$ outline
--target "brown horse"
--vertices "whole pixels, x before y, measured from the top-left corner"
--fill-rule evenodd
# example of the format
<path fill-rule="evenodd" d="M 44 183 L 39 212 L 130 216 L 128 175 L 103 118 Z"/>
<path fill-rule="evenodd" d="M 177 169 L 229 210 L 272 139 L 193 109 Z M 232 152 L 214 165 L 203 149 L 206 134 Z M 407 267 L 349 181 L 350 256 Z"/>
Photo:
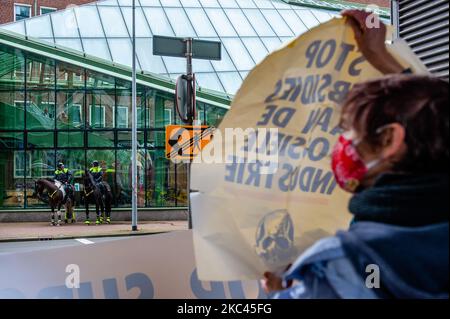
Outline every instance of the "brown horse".
<path fill-rule="evenodd" d="M 63 185 L 59 182 L 51 179 L 38 179 L 35 184 L 35 195 L 39 199 L 45 202 L 43 196 L 45 190 L 48 196 L 48 202 L 51 208 L 51 225 L 56 226 L 60 226 L 61 222 L 61 206 L 63 205 L 64 195 Z M 68 217 L 70 214 L 71 221 L 73 224 L 76 220 L 75 214 L 73 210 L 73 199 L 69 196 L 65 203 L 65 222 L 68 223 Z M 57 213 L 58 219 L 56 223 L 55 219 L 55 208 L 57 208 Z"/>

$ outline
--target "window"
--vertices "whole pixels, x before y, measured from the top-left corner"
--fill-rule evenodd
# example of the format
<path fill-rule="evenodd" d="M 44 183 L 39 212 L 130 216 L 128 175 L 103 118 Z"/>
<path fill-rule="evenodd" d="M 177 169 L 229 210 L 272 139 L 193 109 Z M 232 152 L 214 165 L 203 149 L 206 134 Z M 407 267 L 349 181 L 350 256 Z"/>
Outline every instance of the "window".
<path fill-rule="evenodd" d="M 97 128 L 101 128 L 105 127 L 105 106 L 97 105 L 90 105 L 90 123 L 91 127 Z"/>
<path fill-rule="evenodd" d="M 14 21 L 17 21 L 31 17 L 31 7 L 30 5 L 20 4 L 15 4 L 14 7 L 15 14 L 14 17 Z"/>
<path fill-rule="evenodd" d="M 47 102 L 41 101 L 40 106 L 42 112 L 42 116 L 44 116 L 50 118 L 54 118 L 54 114 L 55 104 L 54 102 Z"/>
<path fill-rule="evenodd" d="M 72 104 L 70 108 L 69 109 L 69 116 L 72 120 L 72 123 L 74 127 L 77 127 L 81 125 L 82 123 L 82 105 L 80 104 Z"/>
<path fill-rule="evenodd" d="M 128 128 L 128 107 L 126 106 L 119 106 L 118 104 L 117 109 L 117 127 L 120 128 Z"/>
<path fill-rule="evenodd" d="M 31 178 L 31 155 L 30 153 L 26 153 L 26 164 L 25 161 L 24 152 L 20 151 L 16 151 L 15 153 L 14 151 L 14 178 L 22 178 L 24 177 L 24 173 L 25 167 L 27 168 L 26 172 L 27 174 L 26 178 L 27 177 Z"/>
<path fill-rule="evenodd" d="M 164 125 L 167 126 L 165 125 L 170 125 L 172 122 L 172 111 L 173 110 L 165 108 L 167 109 L 164 109 Z"/>
<path fill-rule="evenodd" d="M 49 7 L 45 7 L 41 6 L 40 9 L 40 14 L 42 15 L 47 14 L 53 12 L 57 10 L 56 8 Z"/>

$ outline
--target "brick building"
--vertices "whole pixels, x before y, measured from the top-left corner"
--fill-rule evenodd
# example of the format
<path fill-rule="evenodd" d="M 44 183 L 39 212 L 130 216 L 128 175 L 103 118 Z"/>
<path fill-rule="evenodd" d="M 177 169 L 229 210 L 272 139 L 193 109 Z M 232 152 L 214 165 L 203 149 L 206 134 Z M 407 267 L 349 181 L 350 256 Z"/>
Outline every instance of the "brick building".
<path fill-rule="evenodd" d="M 353 2 L 361 4 L 365 4 L 369 5 L 370 4 L 374 4 L 380 7 L 386 7 L 386 8 L 390 7 L 390 0 L 347 0 L 345 1 L 352 2 Z"/>
<path fill-rule="evenodd" d="M 0 24 L 16 21 L 26 18 L 48 13 L 54 11 L 64 9 L 70 4 L 79 5 L 84 4 L 89 2 L 93 2 L 93 0 L 0 0 Z"/>

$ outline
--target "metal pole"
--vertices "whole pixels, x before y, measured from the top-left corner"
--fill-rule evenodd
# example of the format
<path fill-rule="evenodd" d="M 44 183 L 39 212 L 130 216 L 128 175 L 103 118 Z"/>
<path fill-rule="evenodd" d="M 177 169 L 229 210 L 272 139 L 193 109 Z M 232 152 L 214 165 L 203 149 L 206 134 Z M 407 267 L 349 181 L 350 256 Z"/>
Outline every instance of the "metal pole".
<path fill-rule="evenodd" d="M 187 91 L 188 89 L 187 96 L 187 102 L 189 125 L 193 125 L 193 114 L 192 95 L 196 92 L 192 93 L 192 86 L 193 88 L 192 82 L 193 78 L 192 69 L 192 46 L 193 38 L 186 38 L 186 47 L 187 69 Z M 190 195 L 191 165 L 191 161 L 189 161 L 187 165 L 187 193 L 188 215 L 188 228 L 192 230 L 192 216 Z"/>
<path fill-rule="evenodd" d="M 132 170 L 132 231 L 137 231 L 137 193 L 138 189 L 137 182 L 137 123 L 136 100 L 136 52 L 135 39 L 135 0 L 133 0 L 132 5 L 132 132 L 131 136 L 132 140 L 132 154 L 131 158 Z"/>

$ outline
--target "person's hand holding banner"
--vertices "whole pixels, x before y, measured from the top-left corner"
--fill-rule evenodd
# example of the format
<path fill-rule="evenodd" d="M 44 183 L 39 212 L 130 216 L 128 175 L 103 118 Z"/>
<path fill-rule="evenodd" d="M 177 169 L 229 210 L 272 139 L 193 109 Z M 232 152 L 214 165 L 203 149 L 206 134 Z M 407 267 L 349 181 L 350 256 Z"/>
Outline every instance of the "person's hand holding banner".
<path fill-rule="evenodd" d="M 321 25 L 300 36 L 279 50 L 272 53 L 250 72 L 234 99 L 231 108 L 223 120 L 211 141 L 192 165 L 191 188 L 199 191 L 191 196 L 192 202 L 194 245 L 199 279 L 204 280 L 233 280 L 260 279 L 265 271 L 280 272 L 306 248 L 319 238 L 334 234 L 337 229 L 347 228 L 350 222 L 350 216 L 347 212 L 348 195 L 337 187 L 330 166 L 330 153 L 341 130 L 339 126 L 340 104 L 353 84 L 381 76 L 381 72 L 369 63 L 358 49 L 353 28 L 344 22 L 349 18 L 338 18 Z M 400 61 L 402 69 L 409 67 L 420 73 L 426 69 L 406 46 L 400 43 L 388 51 L 394 60 Z M 271 156 L 265 157 L 270 150 Z"/>

